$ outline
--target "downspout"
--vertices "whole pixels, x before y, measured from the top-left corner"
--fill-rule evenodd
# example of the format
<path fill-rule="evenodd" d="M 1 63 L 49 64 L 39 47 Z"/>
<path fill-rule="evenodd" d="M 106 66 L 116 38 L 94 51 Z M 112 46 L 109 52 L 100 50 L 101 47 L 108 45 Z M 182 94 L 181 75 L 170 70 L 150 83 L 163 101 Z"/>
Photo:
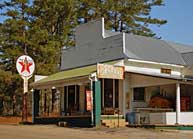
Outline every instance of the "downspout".
<path fill-rule="evenodd" d="M 92 105 L 91 118 L 91 125 L 94 125 L 94 112 L 93 107 L 94 109 L 93 103 L 94 105 L 93 100 L 94 100 L 93 97 L 93 81 L 97 81 L 97 79 L 96 75 L 97 77 L 96 73 L 94 73 L 90 75 L 89 78 L 91 86 L 91 101 Z"/>

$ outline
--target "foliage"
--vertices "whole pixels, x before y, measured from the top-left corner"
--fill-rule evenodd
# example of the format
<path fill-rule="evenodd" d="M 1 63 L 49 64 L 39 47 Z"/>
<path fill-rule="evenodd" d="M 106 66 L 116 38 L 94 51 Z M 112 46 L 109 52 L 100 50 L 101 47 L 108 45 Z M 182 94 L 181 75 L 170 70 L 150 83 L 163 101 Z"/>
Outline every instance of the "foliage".
<path fill-rule="evenodd" d="M 97 18 L 104 17 L 106 22 L 106 27 L 111 30 L 130 33 L 140 35 L 152 37 L 154 37 L 156 34 L 152 32 L 152 31 L 149 27 L 150 24 L 161 25 L 166 23 L 166 20 L 162 20 L 155 18 L 153 18 L 149 15 L 151 14 L 151 10 L 153 7 L 160 6 L 164 5 L 162 0 L 110 0 L 97 0 L 93 1 L 87 0 L 80 0 L 79 15 L 79 19 L 81 18 L 83 22 L 87 22 L 90 20 L 96 19 Z"/>
<path fill-rule="evenodd" d="M 13 101 L 14 97 L 21 98 L 22 94 L 22 81 L 17 72 L 15 64 L 18 57 L 24 54 L 28 54 L 35 60 L 36 66 L 35 74 L 48 75 L 56 72 L 59 70 L 60 52 L 62 48 L 67 45 L 74 45 L 74 40 L 72 36 L 73 29 L 76 24 L 74 8 L 74 2 L 70 0 L 59 0 L 55 1 L 51 0 L 43 0 L 45 1 L 34 0 L 31 5 L 27 0 L 7 0 L 0 4 L 0 8 L 3 9 L 1 15 L 8 17 L 0 26 L 0 76 L 1 74 L 0 81 L 1 84 L 0 89 L 0 93 L 6 102 L 11 103 L 9 109 L 15 108 Z M 21 101 L 17 102 L 21 105 Z"/>
<path fill-rule="evenodd" d="M 33 58 L 36 64 L 35 74 L 49 75 L 58 71 L 60 66 L 61 49 L 65 46 L 74 46 L 75 44 L 74 30 L 77 25 L 83 23 L 102 17 L 104 17 L 106 22 L 106 29 L 117 31 L 153 37 L 156 35 L 154 34 L 149 27 L 150 24 L 161 25 L 167 22 L 166 21 L 150 17 L 152 7 L 163 5 L 163 0 L 77 0 L 11 0 L 5 0 L 0 2 L 1 16 L 5 16 L 6 18 L 0 25 L 0 97 L 7 102 L 8 109 L 13 110 L 12 114 L 16 113 L 16 105 L 21 105 L 22 85 L 22 80 L 19 76 L 16 70 L 15 64 L 18 57 L 24 54 L 27 54 Z"/>

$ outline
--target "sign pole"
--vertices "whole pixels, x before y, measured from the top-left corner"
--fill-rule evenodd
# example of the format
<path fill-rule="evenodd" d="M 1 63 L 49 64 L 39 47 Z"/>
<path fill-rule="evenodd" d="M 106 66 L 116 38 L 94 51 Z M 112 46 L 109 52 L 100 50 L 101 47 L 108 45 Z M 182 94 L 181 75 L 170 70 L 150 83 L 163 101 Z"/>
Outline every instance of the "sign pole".
<path fill-rule="evenodd" d="M 23 80 L 23 87 L 22 104 L 22 122 L 27 122 L 27 101 L 28 85 L 28 81 L 32 76 L 35 68 L 35 64 L 32 58 L 26 55 L 23 55 L 19 57 L 16 62 L 16 66 L 17 70 L 22 78 Z"/>
<path fill-rule="evenodd" d="M 22 102 L 23 100 L 23 105 L 22 108 L 23 106 L 22 111 L 22 122 L 27 122 L 27 100 L 28 86 L 28 78 L 26 77 L 22 77 L 23 79 L 23 89 L 24 87 L 23 92 L 23 97 Z"/>

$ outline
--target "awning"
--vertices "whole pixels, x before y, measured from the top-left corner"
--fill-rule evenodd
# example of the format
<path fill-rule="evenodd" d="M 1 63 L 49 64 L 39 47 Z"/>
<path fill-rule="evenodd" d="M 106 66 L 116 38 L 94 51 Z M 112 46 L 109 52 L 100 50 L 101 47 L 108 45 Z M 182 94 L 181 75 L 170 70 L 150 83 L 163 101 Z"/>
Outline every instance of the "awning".
<path fill-rule="evenodd" d="M 43 79 L 38 81 L 31 84 L 31 86 L 35 88 L 37 87 L 37 88 L 41 86 L 46 86 L 53 85 L 59 83 L 68 79 L 71 80 L 76 79 L 76 80 L 81 78 L 87 76 L 96 71 L 96 65 L 91 65 L 93 66 L 90 66 L 79 68 L 74 69 L 60 72 L 53 74 Z"/>
<path fill-rule="evenodd" d="M 66 83 L 72 82 L 76 83 L 81 82 L 87 80 L 89 80 L 88 77 L 91 73 L 93 73 L 97 71 L 97 65 L 95 64 L 96 65 L 87 66 L 79 68 L 63 71 L 53 74 L 43 79 L 36 82 L 30 83 L 31 87 L 36 88 L 47 88 L 55 86 L 55 87 L 59 86 L 63 86 L 63 84 L 68 84 Z M 110 62 L 106 62 L 106 64 L 114 64 L 120 61 L 112 61 Z"/>

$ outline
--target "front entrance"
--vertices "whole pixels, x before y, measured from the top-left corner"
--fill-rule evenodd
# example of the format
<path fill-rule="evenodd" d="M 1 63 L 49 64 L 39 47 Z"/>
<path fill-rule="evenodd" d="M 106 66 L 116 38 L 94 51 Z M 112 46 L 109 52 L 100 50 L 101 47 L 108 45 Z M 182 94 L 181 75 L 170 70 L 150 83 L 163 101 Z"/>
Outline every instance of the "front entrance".
<path fill-rule="evenodd" d="M 70 85 L 72 86 L 65 86 L 64 89 L 64 101 L 65 99 L 64 104 L 64 110 L 66 114 L 70 114 L 71 115 L 73 113 L 78 111 L 79 109 L 79 86 L 75 85 Z"/>
<path fill-rule="evenodd" d="M 118 109 L 119 105 L 118 101 L 119 97 L 119 83 L 117 79 L 101 79 L 101 83 L 102 83 L 101 87 L 101 91 L 102 95 L 101 94 L 102 106 L 101 104 L 102 108 L 102 114 L 114 114 L 115 109 Z"/>

